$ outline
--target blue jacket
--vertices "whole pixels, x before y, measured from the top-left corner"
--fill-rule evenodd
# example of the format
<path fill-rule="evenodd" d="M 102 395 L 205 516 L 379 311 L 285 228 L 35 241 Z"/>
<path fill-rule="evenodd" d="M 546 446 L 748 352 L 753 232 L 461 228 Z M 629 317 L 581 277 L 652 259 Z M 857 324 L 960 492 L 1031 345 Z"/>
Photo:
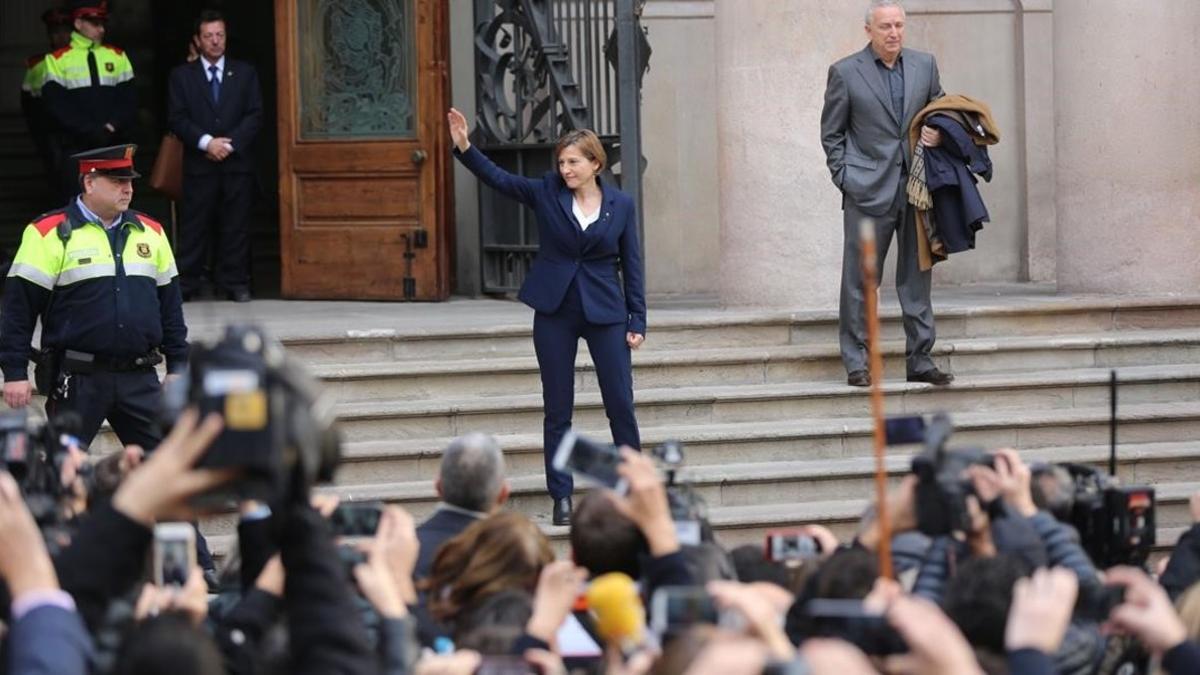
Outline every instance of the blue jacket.
<path fill-rule="evenodd" d="M 33 610 L 11 625 L 8 637 L 8 662 L 6 671 L 12 675 L 85 675 L 89 670 L 89 660 L 93 649 L 91 639 L 77 613 L 55 606 L 42 606 Z"/>
<path fill-rule="evenodd" d="M 950 117 L 934 113 L 926 119 L 926 125 L 941 130 L 943 135 L 942 145 L 925 149 L 926 182 L 933 199 L 934 221 L 949 254 L 975 248 L 975 235 L 989 219 L 989 214 L 976 185 L 975 173 L 990 182 L 992 167 L 986 148 L 976 144 L 963 128 Z"/>
<path fill-rule="evenodd" d="M 626 323 L 628 331 L 640 334 L 646 333 L 646 312 L 643 271 L 635 209 L 632 199 L 613 186 L 600 182 L 603 196 L 601 217 L 584 231 L 573 216 L 571 191 L 556 172 L 549 172 L 540 179 L 532 179 L 512 174 L 500 168 L 473 146 L 464 153 L 454 152 L 455 156 L 484 183 L 534 210 L 538 222 L 539 248 L 518 296 L 520 300 L 538 312 L 549 314 L 558 310 L 573 280 L 577 285 L 586 319 L 595 324 Z"/>

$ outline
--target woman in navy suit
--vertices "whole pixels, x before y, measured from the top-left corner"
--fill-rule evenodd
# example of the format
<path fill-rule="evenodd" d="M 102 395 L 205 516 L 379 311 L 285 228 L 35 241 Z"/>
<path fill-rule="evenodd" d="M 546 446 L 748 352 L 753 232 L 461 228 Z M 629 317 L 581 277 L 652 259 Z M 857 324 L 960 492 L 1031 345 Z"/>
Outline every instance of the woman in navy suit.
<path fill-rule="evenodd" d="M 635 209 L 631 198 L 600 178 L 607 156 L 595 133 L 585 130 L 568 132 L 559 139 L 555 149 L 557 170 L 535 180 L 501 170 L 469 142 L 466 120 L 460 112 L 452 108 L 447 117 L 456 157 L 484 183 L 536 212 L 540 246 L 518 298 L 535 310 L 533 334 L 542 383 L 544 408 L 544 449 L 547 486 L 553 501 L 553 523 L 560 526 L 570 522 L 572 475 L 554 470 L 551 464 L 554 453 L 572 421 L 575 362 L 579 338 L 585 339 L 593 361 L 614 443 L 640 449 L 640 438 L 633 405 L 631 351 L 643 344 L 646 326 L 643 274 Z"/>

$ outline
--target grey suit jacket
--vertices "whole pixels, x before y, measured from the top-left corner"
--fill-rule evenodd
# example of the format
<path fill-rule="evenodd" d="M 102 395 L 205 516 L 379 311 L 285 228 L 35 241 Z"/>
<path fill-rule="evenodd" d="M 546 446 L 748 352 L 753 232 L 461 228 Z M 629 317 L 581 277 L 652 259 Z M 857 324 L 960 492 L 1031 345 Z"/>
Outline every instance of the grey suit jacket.
<path fill-rule="evenodd" d="M 875 56 L 868 43 L 865 49 L 830 65 L 821 120 L 821 139 L 834 184 L 864 213 L 882 216 L 893 202 L 903 168 L 911 159 L 906 137 L 913 116 L 931 101 L 944 95 L 940 82 L 936 61 L 931 54 L 906 48 L 902 52 L 904 75 L 904 119 L 896 119 L 888 89 L 875 64 Z"/>

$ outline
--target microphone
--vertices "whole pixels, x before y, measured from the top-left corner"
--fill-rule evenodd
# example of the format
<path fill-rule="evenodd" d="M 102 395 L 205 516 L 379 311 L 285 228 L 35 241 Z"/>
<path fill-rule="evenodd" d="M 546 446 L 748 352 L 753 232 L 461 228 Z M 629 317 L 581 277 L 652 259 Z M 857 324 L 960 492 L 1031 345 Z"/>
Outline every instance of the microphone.
<path fill-rule="evenodd" d="M 609 645 L 618 647 L 623 653 L 628 654 L 640 647 L 644 642 L 646 622 L 646 613 L 636 585 L 628 575 L 617 571 L 596 577 L 590 584 L 586 593 L 588 605 L 595 618 L 595 628 L 600 637 Z"/>

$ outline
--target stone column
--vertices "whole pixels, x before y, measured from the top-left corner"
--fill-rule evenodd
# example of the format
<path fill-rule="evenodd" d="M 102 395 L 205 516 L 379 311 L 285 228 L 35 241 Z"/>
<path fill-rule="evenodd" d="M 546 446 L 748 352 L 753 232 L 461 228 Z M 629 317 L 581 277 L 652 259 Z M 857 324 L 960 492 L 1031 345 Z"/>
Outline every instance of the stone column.
<path fill-rule="evenodd" d="M 1055 0 L 1054 34 L 1057 168 L 1056 174 L 1058 286 L 1063 291 L 1121 293 L 1180 291 L 1194 293 L 1200 288 L 1200 235 L 1200 126 L 1189 112 L 1200 98 L 1200 79 L 1195 78 L 1195 64 L 1200 63 L 1200 45 L 1194 39 L 1195 26 L 1200 25 L 1200 3 L 1190 0 L 1161 0 L 1133 3 L 1122 0 Z"/>
<path fill-rule="evenodd" d="M 820 142 L 819 122 L 828 67 L 834 60 L 863 47 L 863 3 L 819 0 L 716 0 L 717 144 L 720 193 L 720 301 L 727 306 L 792 307 L 836 307 L 840 277 L 842 238 L 840 196 L 830 179 Z"/>

